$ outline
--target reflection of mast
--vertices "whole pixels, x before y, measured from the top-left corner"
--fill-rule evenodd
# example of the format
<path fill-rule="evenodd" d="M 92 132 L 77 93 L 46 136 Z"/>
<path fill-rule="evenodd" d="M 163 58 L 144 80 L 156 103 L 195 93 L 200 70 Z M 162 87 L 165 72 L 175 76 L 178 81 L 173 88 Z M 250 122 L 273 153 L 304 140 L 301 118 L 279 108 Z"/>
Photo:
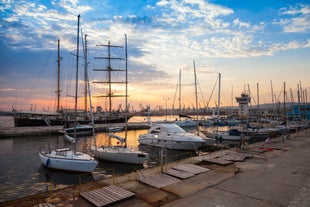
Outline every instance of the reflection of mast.
<path fill-rule="evenodd" d="M 96 45 L 106 47 L 108 48 L 108 57 L 95 57 L 95 59 L 104 59 L 108 60 L 108 65 L 106 69 L 93 69 L 93 71 L 107 71 L 108 81 L 96 81 L 92 83 L 108 84 L 108 93 L 96 97 L 104 97 L 109 98 L 109 115 L 112 116 L 112 98 L 115 97 L 125 97 L 126 95 L 112 93 L 112 84 L 123 84 L 126 82 L 122 81 L 112 81 L 112 72 L 121 71 L 125 71 L 127 70 L 119 69 L 113 69 L 111 66 L 111 60 L 126 60 L 123 58 L 111 57 L 111 48 L 122 48 L 122 46 L 115 46 L 110 44 L 110 40 L 108 43 L 108 45 Z"/>

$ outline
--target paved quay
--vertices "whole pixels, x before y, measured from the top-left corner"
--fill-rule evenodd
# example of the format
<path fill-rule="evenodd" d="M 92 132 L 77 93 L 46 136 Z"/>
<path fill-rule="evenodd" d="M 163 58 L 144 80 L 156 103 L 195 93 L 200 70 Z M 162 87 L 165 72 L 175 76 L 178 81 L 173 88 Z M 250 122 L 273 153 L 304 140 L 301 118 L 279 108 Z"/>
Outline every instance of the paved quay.
<path fill-rule="evenodd" d="M 136 194 L 132 197 L 109 205 L 110 206 L 120 207 L 134 206 L 145 207 L 154 206 L 177 207 L 238 207 L 242 206 L 281 207 L 285 206 L 294 207 L 310 207 L 310 128 L 291 135 L 289 138 L 282 140 L 282 138 L 273 138 L 271 144 L 261 143 L 256 143 L 249 146 L 245 150 L 239 151 L 232 149 L 210 153 L 166 165 L 162 168 L 156 167 L 135 172 L 122 176 L 90 182 L 82 185 L 73 186 L 63 189 L 38 195 L 28 197 L 4 203 L 0 203 L 0 206 L 70 206 L 89 207 L 94 205 L 80 195 L 86 192 L 90 192 L 108 186 L 116 186 Z M 209 170 L 190 176 L 189 178 L 181 179 L 172 182 L 171 178 L 165 185 L 164 179 L 159 180 L 151 185 L 141 181 L 161 175 L 163 177 L 161 171 L 169 172 L 173 169 L 180 169 L 185 166 L 194 165 Z"/>

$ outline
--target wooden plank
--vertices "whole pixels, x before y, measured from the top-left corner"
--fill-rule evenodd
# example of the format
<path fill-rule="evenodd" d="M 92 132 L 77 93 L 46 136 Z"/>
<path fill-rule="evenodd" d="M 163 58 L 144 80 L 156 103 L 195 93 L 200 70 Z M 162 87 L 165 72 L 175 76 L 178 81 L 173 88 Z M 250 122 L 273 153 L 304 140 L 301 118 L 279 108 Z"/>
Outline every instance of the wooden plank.
<path fill-rule="evenodd" d="M 206 158 L 208 159 L 204 159 L 204 161 L 215 164 L 224 165 L 232 164 L 233 162 L 228 160 L 217 158 Z"/>
<path fill-rule="evenodd" d="M 243 155 L 231 154 L 226 154 L 228 155 L 224 155 L 220 156 L 220 158 L 225 160 L 232 161 L 237 161 L 241 162 L 245 160 L 246 157 L 242 156 Z"/>
<path fill-rule="evenodd" d="M 246 150 L 240 150 L 239 152 L 243 153 L 252 154 L 258 154 L 268 151 L 266 148 L 250 148 Z"/>
<path fill-rule="evenodd" d="M 194 176 L 196 175 L 188 172 L 187 172 L 174 169 L 169 169 L 165 172 L 164 173 L 172 176 L 175 177 L 182 179 L 186 179 Z"/>
<path fill-rule="evenodd" d="M 81 193 L 80 195 L 93 204 L 98 207 L 99 207 L 111 204 L 115 202 L 120 201 L 124 199 L 129 198 L 135 195 L 135 193 L 131 192 L 116 186 L 110 185 L 112 186 L 109 186 L 98 189 L 92 191 L 86 192 Z"/>
<path fill-rule="evenodd" d="M 198 174 L 209 171 L 210 169 L 198 166 L 199 165 L 189 164 L 181 164 L 183 165 L 174 166 L 173 169 L 189 173 L 194 174 Z"/>
<path fill-rule="evenodd" d="M 180 179 L 175 178 L 171 176 L 164 174 L 160 173 L 162 174 L 159 174 L 152 176 L 140 179 L 140 181 L 144 183 L 152 186 L 156 188 L 161 188 L 166 186 L 172 184 L 176 183 L 180 181 Z"/>

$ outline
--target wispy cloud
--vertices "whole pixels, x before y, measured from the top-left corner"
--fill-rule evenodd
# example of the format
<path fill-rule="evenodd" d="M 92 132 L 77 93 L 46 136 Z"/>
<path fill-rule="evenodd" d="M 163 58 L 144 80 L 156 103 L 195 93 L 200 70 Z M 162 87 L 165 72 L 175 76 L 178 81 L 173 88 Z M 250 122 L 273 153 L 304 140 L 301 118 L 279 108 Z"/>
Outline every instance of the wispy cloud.
<path fill-rule="evenodd" d="M 275 21 L 275 24 L 279 24 L 283 27 L 283 31 L 289 33 L 301 33 L 308 32 L 310 29 L 310 6 L 308 5 L 301 4 L 297 4 L 293 6 L 291 6 L 288 8 L 282 8 L 280 11 L 281 16 L 284 17 L 291 17 L 289 18 L 283 18 L 277 21 Z"/>

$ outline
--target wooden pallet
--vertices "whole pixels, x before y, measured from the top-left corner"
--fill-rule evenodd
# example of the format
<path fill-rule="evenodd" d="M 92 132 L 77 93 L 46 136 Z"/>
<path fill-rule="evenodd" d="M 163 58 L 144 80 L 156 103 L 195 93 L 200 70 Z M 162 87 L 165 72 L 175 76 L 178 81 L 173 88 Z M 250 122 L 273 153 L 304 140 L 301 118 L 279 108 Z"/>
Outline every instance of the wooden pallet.
<path fill-rule="evenodd" d="M 199 165 L 191 164 L 181 164 L 183 165 L 178 165 L 173 167 L 173 169 L 189 173 L 196 175 L 202 173 L 209 171 L 210 169 L 198 166 Z"/>
<path fill-rule="evenodd" d="M 207 158 L 203 160 L 206 162 L 207 162 L 220 165 L 228 165 L 233 163 L 233 161 L 223 159 L 219 158 Z"/>
<path fill-rule="evenodd" d="M 176 183 L 180 181 L 181 180 L 174 177 L 170 176 L 166 174 L 161 173 L 159 174 L 148 177 L 139 179 L 141 180 L 139 181 L 147 184 L 156 188 L 161 188 L 166 186 L 172 184 Z"/>
<path fill-rule="evenodd" d="M 93 204 L 98 207 L 106 206 L 107 205 L 126 199 L 134 196 L 136 194 L 116 186 L 112 185 L 98 189 L 92 191 L 86 192 L 81 193 L 80 195 Z"/>
<path fill-rule="evenodd" d="M 180 179 L 185 179 L 195 176 L 195 174 L 187 172 L 174 169 L 169 169 L 165 172 L 164 173 Z"/>

